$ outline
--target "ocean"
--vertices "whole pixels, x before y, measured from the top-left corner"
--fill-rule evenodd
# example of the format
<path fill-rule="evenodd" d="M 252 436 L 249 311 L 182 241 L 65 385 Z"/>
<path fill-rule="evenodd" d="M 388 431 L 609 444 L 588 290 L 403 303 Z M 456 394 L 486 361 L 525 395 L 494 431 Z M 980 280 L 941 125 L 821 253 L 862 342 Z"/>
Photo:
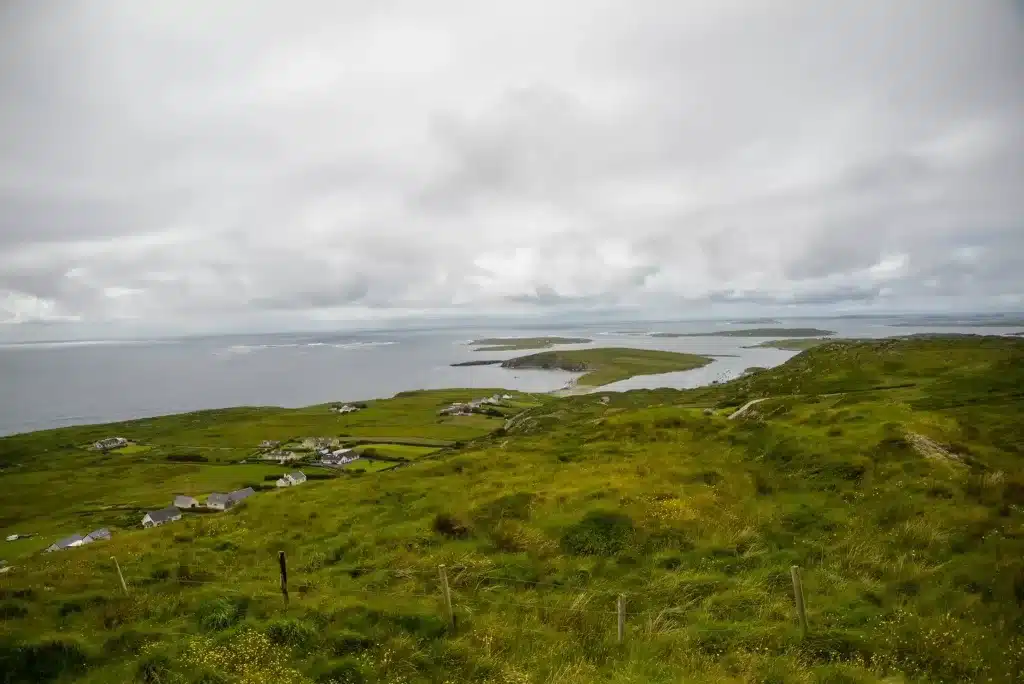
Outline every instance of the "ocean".
<path fill-rule="evenodd" d="M 606 387 L 608 391 L 661 387 L 690 388 L 735 378 L 750 366 L 771 367 L 785 362 L 794 352 L 748 348 L 763 339 L 731 337 L 650 338 L 649 332 L 700 332 L 759 327 L 814 327 L 836 331 L 838 337 L 883 337 L 925 332 L 997 334 L 1019 331 L 1024 328 L 922 327 L 891 327 L 898 320 L 860 319 L 801 319 L 781 322 L 776 326 L 714 322 L 633 323 L 517 328 L 481 328 L 377 331 L 352 333 L 283 333 L 127 341 L 100 341 L 0 344 L 0 435 L 82 424 L 107 422 L 204 409 L 246 405 L 297 407 L 319 403 L 388 397 L 405 390 L 456 387 L 497 387 L 537 392 L 554 391 L 566 385 L 575 375 L 556 371 L 505 369 L 495 366 L 451 367 L 452 363 L 477 359 L 505 359 L 531 352 L 476 352 L 466 343 L 475 338 L 553 335 L 590 338 L 593 343 L 560 347 L 624 346 L 717 355 L 715 362 L 698 370 L 632 378 Z"/>

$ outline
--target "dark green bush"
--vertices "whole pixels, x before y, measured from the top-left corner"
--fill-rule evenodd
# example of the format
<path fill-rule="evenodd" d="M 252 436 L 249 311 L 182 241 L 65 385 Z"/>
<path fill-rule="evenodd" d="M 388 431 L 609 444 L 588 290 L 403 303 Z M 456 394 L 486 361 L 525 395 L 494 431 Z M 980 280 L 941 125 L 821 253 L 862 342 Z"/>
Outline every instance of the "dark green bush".
<path fill-rule="evenodd" d="M 172 669 L 172 662 L 168 656 L 164 654 L 151 654 L 143 659 L 138 666 L 136 675 L 137 681 L 147 684 L 170 684 L 175 681 Z"/>
<path fill-rule="evenodd" d="M 311 624 L 302 621 L 291 619 L 282 619 L 271 623 L 266 627 L 266 632 L 271 641 L 279 645 L 300 648 L 307 648 L 314 643 L 317 638 L 317 631 Z"/>
<path fill-rule="evenodd" d="M 27 616 L 29 611 L 25 605 L 19 602 L 9 600 L 0 602 L 0 619 L 4 620 L 13 619 L 19 619 Z"/>
<path fill-rule="evenodd" d="M 238 623 L 244 618 L 247 608 L 246 602 L 239 600 L 230 600 L 226 598 L 218 598 L 205 601 L 200 605 L 197 611 L 197 618 L 200 626 L 209 631 L 217 631 L 226 629 Z"/>
<path fill-rule="evenodd" d="M 562 548 L 568 553 L 579 555 L 591 555 L 612 556 L 623 550 L 633 536 L 634 528 L 632 519 L 625 514 L 613 511 L 591 511 L 579 522 L 567 529 L 561 539 Z"/>
<path fill-rule="evenodd" d="M 50 682 L 62 678 L 69 678 L 84 670 L 89 660 L 88 656 L 81 644 L 71 640 L 49 640 L 38 643 L 26 644 L 0 643 L 0 675 L 4 684 L 27 683 L 31 682 L 38 683 Z"/>
<path fill-rule="evenodd" d="M 435 516 L 432 527 L 435 532 L 449 538 L 456 539 L 466 538 L 470 535 L 471 529 L 468 523 L 462 520 L 458 516 L 448 513 L 440 513 Z"/>

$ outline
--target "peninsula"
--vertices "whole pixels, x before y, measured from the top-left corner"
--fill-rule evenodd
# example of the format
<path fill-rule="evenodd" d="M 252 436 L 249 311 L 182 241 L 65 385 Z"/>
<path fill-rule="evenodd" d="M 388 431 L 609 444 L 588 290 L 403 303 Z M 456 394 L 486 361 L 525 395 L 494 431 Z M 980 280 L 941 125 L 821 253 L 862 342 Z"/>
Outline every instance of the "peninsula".
<path fill-rule="evenodd" d="M 705 366 L 713 361 L 711 357 L 675 352 L 627 348 L 597 348 L 580 350 L 548 351 L 510 359 L 502 363 L 503 368 L 521 368 L 559 370 L 585 373 L 577 381 L 578 385 L 597 386 L 620 381 L 634 376 L 691 370 Z"/>

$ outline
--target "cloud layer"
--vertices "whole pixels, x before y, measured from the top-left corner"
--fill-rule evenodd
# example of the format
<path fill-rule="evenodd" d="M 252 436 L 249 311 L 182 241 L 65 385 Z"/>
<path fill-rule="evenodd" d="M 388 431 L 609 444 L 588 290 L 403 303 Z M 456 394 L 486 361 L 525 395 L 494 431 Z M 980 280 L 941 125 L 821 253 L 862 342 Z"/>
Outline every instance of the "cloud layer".
<path fill-rule="evenodd" d="M 42 3 L 23 0 L 0 8 L 0 322 L 72 321 L 83 327 L 115 321 L 170 330 L 398 317 L 414 314 L 484 314 L 621 308 L 686 315 L 722 306 L 1022 308 L 1024 289 L 1024 11 L 1012 0 L 796 1 L 740 0 L 536 2 L 308 2 Z"/>

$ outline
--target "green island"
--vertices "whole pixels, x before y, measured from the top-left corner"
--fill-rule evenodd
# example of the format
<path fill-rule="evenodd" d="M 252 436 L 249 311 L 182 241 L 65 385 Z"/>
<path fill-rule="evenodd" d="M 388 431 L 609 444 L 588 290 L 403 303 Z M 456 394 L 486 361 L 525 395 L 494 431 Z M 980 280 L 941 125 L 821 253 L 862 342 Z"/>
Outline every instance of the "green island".
<path fill-rule="evenodd" d="M 490 390 L 411 391 L 340 416 L 325 405 L 302 409 L 238 408 L 18 435 L 0 439 L 0 526 L 4 535 L 37 533 L 0 546 L 0 682 L 195 684 L 237 682 L 439 684 L 447 682 L 607 684 L 775 682 L 834 683 L 1016 682 L 1024 666 L 1024 341 L 1009 337 L 839 341 L 813 347 L 778 367 L 700 389 L 614 392 L 559 398 L 494 390 L 502 416 L 439 416 L 442 407 L 491 394 Z M 261 490 L 227 512 L 198 513 L 146 530 L 139 523 L 142 511 L 166 505 L 173 496 L 263 483 L 283 468 L 249 463 L 260 440 L 292 441 L 308 436 L 330 436 L 379 445 L 422 447 L 408 460 L 375 472 L 335 471 L 293 487 Z M 51 553 L 42 550 L 60 537 L 100 526 L 111 529 L 111 539 Z M 90 442 L 120 434 L 145 450 L 93 452 Z M 797 567 L 806 607 L 806 635 L 794 609 L 793 567 Z M 288 599 L 281 593 L 280 558 L 286 559 Z M 202 456 L 206 462 L 174 462 L 169 456 Z M 620 644 L 616 611 L 624 606 Z"/>
<path fill-rule="evenodd" d="M 797 351 L 803 351 L 827 343 L 839 341 L 831 338 L 798 338 L 794 339 L 790 339 L 768 340 L 747 348 L 773 348 L 782 350 Z"/>
<path fill-rule="evenodd" d="M 680 333 L 664 332 L 652 333 L 651 337 L 667 338 L 690 337 L 816 337 L 833 335 L 835 331 L 822 330 L 814 328 L 755 328 L 751 329 L 727 330 L 696 333 Z"/>
<path fill-rule="evenodd" d="M 554 337 L 534 337 L 532 338 L 486 338 L 474 340 L 469 344 L 478 347 L 473 351 L 508 351 L 538 349 L 548 348 L 556 345 L 579 344 L 591 343 L 592 339 L 582 338 Z"/>
<path fill-rule="evenodd" d="M 746 319 L 741 319 L 730 321 L 734 324 L 747 325 L 776 325 L 782 323 L 779 320 L 771 318 L 748 318 Z"/>
<path fill-rule="evenodd" d="M 592 349 L 542 352 L 504 361 L 501 367 L 508 368 L 559 370 L 584 373 L 577 381 L 577 385 L 590 386 L 605 385 L 639 375 L 655 374 L 696 369 L 713 362 L 712 358 L 698 355 L 664 351 L 627 348 L 598 348 Z"/>

